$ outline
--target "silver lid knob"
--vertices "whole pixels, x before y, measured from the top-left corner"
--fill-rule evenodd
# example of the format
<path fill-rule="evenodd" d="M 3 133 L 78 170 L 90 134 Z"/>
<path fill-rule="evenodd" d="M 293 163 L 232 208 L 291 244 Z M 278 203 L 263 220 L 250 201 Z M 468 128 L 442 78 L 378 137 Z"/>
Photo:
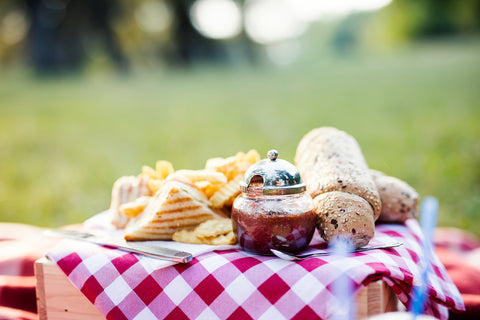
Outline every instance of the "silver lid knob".
<path fill-rule="evenodd" d="M 275 149 L 268 151 L 267 155 L 268 159 L 273 160 L 271 161 L 275 161 L 278 157 L 278 153 L 277 150 L 273 150 Z"/>

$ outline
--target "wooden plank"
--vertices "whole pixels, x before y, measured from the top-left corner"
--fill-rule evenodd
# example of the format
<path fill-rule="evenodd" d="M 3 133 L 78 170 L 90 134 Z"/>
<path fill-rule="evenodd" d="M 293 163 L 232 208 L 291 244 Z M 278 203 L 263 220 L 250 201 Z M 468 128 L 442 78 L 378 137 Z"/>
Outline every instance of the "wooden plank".
<path fill-rule="evenodd" d="M 372 308 L 371 304 L 369 307 L 368 302 L 369 285 L 363 289 L 357 294 L 356 301 L 356 307 L 355 305 L 356 311 L 356 315 L 355 319 L 363 319 L 370 315 L 369 312 L 369 308 Z"/>
<path fill-rule="evenodd" d="M 386 283 L 382 281 L 383 300 L 382 305 L 384 305 L 384 310 L 383 308 L 382 313 L 398 311 L 404 311 L 399 309 L 399 303 L 400 303 L 397 297 L 394 292 L 390 289 Z"/>
<path fill-rule="evenodd" d="M 51 261 L 45 258 L 36 261 L 35 266 L 35 270 L 37 281 L 37 301 L 39 313 L 39 320 L 77 320 L 84 319 L 95 320 L 106 319 L 96 308 L 69 280 L 61 270 Z M 397 297 L 383 281 L 379 280 L 369 284 L 369 285 L 360 291 L 356 298 L 356 319 L 361 319 L 385 312 L 397 311 L 398 301 Z"/>
<path fill-rule="evenodd" d="M 362 304 L 367 306 L 366 310 L 363 310 L 363 313 L 358 315 L 357 319 L 361 319 L 383 313 L 387 312 L 398 311 L 398 299 L 388 286 L 384 281 L 379 280 L 371 283 L 359 293 L 363 293 L 364 297 L 362 301 L 357 301 L 357 305 L 362 305 Z"/>
<path fill-rule="evenodd" d="M 35 268 L 37 280 L 38 308 L 39 306 L 39 320 L 77 320 L 84 319 L 95 320 L 106 319 L 87 298 L 76 288 L 59 268 L 52 262 L 45 258 L 35 261 Z"/>
<path fill-rule="evenodd" d="M 44 283 L 43 264 L 40 260 L 46 260 L 46 258 L 42 258 L 44 259 L 37 260 L 34 265 L 34 271 L 36 279 L 36 287 L 37 305 L 37 309 L 39 320 L 47 319 L 46 301 Z"/>

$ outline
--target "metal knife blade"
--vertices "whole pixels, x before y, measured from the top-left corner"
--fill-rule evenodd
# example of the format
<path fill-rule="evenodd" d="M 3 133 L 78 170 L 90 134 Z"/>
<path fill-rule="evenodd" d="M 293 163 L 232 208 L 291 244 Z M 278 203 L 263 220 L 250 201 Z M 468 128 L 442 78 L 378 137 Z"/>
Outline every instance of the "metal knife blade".
<path fill-rule="evenodd" d="M 108 246 L 122 250 L 136 253 L 164 260 L 182 263 L 189 263 L 192 259 L 192 254 L 187 252 L 175 250 L 173 249 L 148 245 L 141 242 L 124 241 L 123 239 L 117 239 L 109 237 L 99 236 L 93 234 L 81 232 L 73 230 L 59 229 L 47 229 L 44 233 L 49 236 L 57 236 L 80 240 Z"/>

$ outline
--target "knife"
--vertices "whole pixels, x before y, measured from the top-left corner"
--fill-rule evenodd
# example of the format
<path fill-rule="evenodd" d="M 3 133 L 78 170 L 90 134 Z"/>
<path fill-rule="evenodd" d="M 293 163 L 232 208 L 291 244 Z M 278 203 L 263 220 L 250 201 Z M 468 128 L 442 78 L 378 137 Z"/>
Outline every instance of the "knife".
<path fill-rule="evenodd" d="M 168 248 L 148 245 L 140 242 L 128 242 L 121 239 L 117 239 L 109 237 L 95 235 L 90 233 L 86 233 L 73 230 L 59 229 L 48 229 L 43 233 L 48 236 L 57 236 L 80 240 L 102 245 L 113 247 L 122 250 L 140 254 L 164 260 L 182 263 L 189 263 L 192 259 L 192 254 L 187 252 L 180 251 Z"/>

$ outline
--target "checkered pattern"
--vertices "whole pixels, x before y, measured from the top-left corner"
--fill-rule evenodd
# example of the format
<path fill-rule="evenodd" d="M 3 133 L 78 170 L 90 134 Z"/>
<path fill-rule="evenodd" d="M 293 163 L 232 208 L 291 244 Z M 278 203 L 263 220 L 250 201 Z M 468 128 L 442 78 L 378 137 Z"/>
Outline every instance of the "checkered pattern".
<path fill-rule="evenodd" d="M 297 262 L 285 261 L 275 257 L 258 256 L 237 250 L 211 251 L 195 257 L 190 263 L 171 265 L 151 258 L 72 240 L 64 240 L 47 254 L 63 271 L 77 288 L 92 302 L 107 319 L 306 319 L 329 318 L 338 311 L 343 301 L 337 301 L 333 293 L 335 280 L 340 276 L 348 277 L 356 294 L 372 281 L 383 279 L 404 304 L 408 306 L 413 284 L 419 277 L 418 261 L 421 253 L 420 243 L 421 231 L 416 220 L 409 220 L 406 225 L 379 225 L 376 229 L 375 244 L 399 240 L 404 242 L 403 246 L 386 250 L 375 250 L 354 254 L 346 261 L 334 256 L 325 256 Z M 457 289 L 448 276 L 443 266 L 435 255 L 432 260 L 434 273 L 429 276 L 429 298 L 425 312 L 441 319 L 448 319 L 448 310 L 464 310 L 463 302 Z M 326 247 L 316 233 L 312 247 Z"/>

